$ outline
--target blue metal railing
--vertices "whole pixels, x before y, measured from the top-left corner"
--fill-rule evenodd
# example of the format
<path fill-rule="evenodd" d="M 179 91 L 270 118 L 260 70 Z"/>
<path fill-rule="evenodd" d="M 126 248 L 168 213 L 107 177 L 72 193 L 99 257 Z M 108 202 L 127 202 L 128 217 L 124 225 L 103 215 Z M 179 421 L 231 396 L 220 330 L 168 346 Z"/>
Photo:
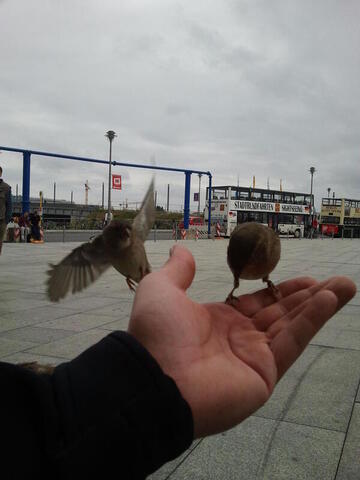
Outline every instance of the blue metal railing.
<path fill-rule="evenodd" d="M 22 202 L 22 209 L 24 213 L 29 211 L 30 203 L 30 179 L 31 155 L 34 155 L 88 162 L 104 164 L 109 165 L 109 161 L 99 159 L 47 152 L 11 147 L 0 146 L 0 150 L 19 153 L 23 153 L 23 179 Z M 137 164 L 123 162 L 111 161 L 111 164 L 115 166 L 122 166 L 134 168 L 148 169 L 175 172 L 180 172 L 185 174 L 184 214 L 184 228 L 188 230 L 189 224 L 190 208 L 190 196 L 191 174 L 203 174 L 208 176 L 209 180 L 209 192 L 211 192 L 212 174 L 208 171 L 203 171 L 170 167 L 164 167 L 151 165 Z M 211 220 L 211 194 L 209 197 L 209 208 L 208 233 L 210 236 Z"/>

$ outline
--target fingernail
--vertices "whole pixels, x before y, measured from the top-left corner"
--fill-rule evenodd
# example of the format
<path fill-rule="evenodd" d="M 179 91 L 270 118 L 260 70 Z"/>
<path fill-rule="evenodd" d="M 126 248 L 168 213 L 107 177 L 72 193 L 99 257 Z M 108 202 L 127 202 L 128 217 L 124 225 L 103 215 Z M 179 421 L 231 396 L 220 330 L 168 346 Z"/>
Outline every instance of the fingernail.
<path fill-rule="evenodd" d="M 169 252 L 169 253 L 170 258 L 173 254 L 176 246 L 174 246 L 176 245 L 172 246 Z"/>

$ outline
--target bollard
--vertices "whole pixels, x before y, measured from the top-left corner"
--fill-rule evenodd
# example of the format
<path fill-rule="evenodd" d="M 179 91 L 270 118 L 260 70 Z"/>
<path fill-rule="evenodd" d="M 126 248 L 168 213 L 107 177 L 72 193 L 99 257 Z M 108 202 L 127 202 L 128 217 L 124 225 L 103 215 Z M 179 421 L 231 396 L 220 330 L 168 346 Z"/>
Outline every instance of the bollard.
<path fill-rule="evenodd" d="M 216 236 L 219 237 L 220 237 L 220 235 L 221 227 L 219 222 L 217 222 L 216 227 Z"/>
<path fill-rule="evenodd" d="M 154 242 L 158 241 L 157 240 L 157 227 L 155 222 L 154 229 Z"/>

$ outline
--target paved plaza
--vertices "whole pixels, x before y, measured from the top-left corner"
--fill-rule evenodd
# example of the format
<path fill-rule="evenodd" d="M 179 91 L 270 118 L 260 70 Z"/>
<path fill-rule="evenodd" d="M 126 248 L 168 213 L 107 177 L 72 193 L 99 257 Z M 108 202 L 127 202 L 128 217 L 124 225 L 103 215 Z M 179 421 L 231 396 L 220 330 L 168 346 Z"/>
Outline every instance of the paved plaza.
<path fill-rule="evenodd" d="M 360 291 L 316 336 L 301 357 L 281 380 L 269 402 L 239 426 L 225 433 L 196 441 L 187 452 L 152 475 L 151 480 L 209 479 L 240 480 L 284 479 L 329 480 L 360 480 Z M 113 269 L 109 270 L 93 285 L 81 294 L 71 295 L 56 305 L 46 299 L 44 284 L 48 263 L 58 261 L 79 243 L 48 243 L 43 245 L 19 244 L 4 244 L 0 265 L 0 357 L 2 361 L 14 362 L 38 360 L 43 363 L 59 363 L 71 359 L 114 329 L 126 329 L 133 299 L 124 279 Z M 282 242 L 282 258 L 271 279 L 276 283 L 299 275 L 310 275 L 319 280 L 335 275 L 346 275 L 353 279 L 360 290 L 360 239 L 330 239 L 298 240 L 283 238 Z M 232 276 L 226 264 L 227 240 L 189 240 L 181 243 L 193 252 L 197 268 L 194 281 L 189 291 L 189 296 L 199 301 L 223 301 L 231 288 Z M 168 257 L 169 249 L 174 241 L 145 242 L 149 258 L 154 269 L 160 267 Z M 262 282 L 248 282 L 242 281 L 239 289 L 244 293 L 263 287 Z"/>

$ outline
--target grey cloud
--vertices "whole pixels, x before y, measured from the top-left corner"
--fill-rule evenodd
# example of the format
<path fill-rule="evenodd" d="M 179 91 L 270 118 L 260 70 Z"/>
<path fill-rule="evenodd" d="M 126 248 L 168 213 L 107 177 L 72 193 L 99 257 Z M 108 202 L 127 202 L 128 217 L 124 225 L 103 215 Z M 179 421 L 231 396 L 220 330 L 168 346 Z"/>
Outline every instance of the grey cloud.
<path fill-rule="evenodd" d="M 0 75 L 0 143 L 17 146 L 102 158 L 106 158 L 108 146 L 103 135 L 110 128 L 119 133 L 113 148 L 117 160 L 145 164 L 154 153 L 159 164 L 212 171 L 215 183 L 236 183 L 238 174 L 246 186 L 256 174 L 257 184 L 266 186 L 267 177 L 275 187 L 282 177 L 284 186 L 298 190 L 309 189 L 309 166 L 317 167 L 314 189 L 320 199 L 328 186 L 345 195 L 360 196 L 356 165 L 359 149 L 360 100 L 358 94 L 360 71 L 356 47 L 360 41 L 358 22 L 360 6 L 357 2 L 333 2 L 231 1 L 212 3 L 187 1 L 172 7 L 165 1 L 123 3 L 88 1 L 85 16 L 82 1 L 74 0 L 69 10 L 64 2 L 25 1 L 5 2 L 0 0 L 3 24 L 0 33 L 0 53 L 2 60 Z M 32 185 L 35 191 L 46 188 L 50 194 L 55 175 L 67 198 L 71 188 L 77 191 L 76 198 L 83 197 L 82 183 L 87 179 L 94 185 L 91 194 L 98 201 L 103 172 L 100 168 L 86 169 L 84 165 L 46 162 L 34 159 L 32 171 Z M 146 188 L 147 173 L 127 170 L 127 197 L 136 199 L 141 184 Z M 2 153 L 0 160 L 5 165 L 11 183 L 21 183 L 21 158 Z M 174 195 L 180 205 L 183 201 L 183 180 L 180 174 Z M 162 177 L 165 184 L 176 177 Z"/>

